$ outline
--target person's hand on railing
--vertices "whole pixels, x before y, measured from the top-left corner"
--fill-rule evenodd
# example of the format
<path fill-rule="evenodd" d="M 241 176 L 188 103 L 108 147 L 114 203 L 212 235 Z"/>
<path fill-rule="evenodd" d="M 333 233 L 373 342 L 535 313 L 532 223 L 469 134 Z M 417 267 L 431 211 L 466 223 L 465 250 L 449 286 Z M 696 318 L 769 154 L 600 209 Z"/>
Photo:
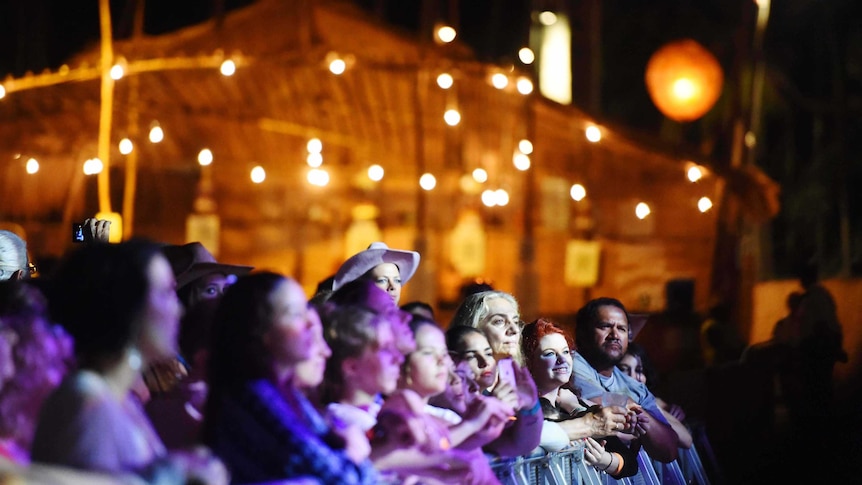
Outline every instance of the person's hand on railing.
<path fill-rule="evenodd" d="M 628 410 L 619 406 L 611 406 L 598 409 L 585 415 L 591 418 L 592 437 L 601 437 L 614 435 L 618 432 L 622 432 L 630 425 L 629 421 L 630 417 Z"/>

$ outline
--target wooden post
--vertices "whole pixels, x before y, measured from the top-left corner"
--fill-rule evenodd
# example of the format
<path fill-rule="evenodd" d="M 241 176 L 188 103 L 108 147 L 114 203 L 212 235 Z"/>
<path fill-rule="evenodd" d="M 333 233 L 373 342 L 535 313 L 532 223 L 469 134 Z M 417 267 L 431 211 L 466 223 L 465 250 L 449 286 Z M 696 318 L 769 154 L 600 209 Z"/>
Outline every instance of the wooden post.
<path fill-rule="evenodd" d="M 111 212 L 110 185 L 110 166 L 111 134 L 114 82 L 111 77 L 110 72 L 113 62 L 112 32 L 109 0 L 99 0 L 101 43 L 101 102 L 98 144 L 98 156 L 103 164 L 103 170 L 98 175 L 98 190 L 99 212 L 106 213 Z"/>

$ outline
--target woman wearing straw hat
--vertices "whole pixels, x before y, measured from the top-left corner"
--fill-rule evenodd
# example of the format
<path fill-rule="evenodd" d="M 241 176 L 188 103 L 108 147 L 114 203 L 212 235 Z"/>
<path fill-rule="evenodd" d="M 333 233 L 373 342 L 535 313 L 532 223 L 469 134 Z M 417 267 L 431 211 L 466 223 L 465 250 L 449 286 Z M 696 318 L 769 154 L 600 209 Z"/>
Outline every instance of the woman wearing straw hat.
<path fill-rule="evenodd" d="M 357 279 L 365 279 L 371 281 L 386 292 L 397 306 L 400 299 L 402 286 L 414 275 L 420 260 L 419 252 L 391 249 L 383 242 L 374 242 L 365 250 L 354 255 L 342 264 L 335 276 L 333 282 L 333 292 L 346 284 Z"/>
<path fill-rule="evenodd" d="M 213 255 L 199 242 L 194 242 L 182 245 L 167 245 L 162 248 L 162 252 L 170 263 L 176 279 L 178 295 L 186 310 L 190 310 L 198 303 L 204 300 L 219 299 L 229 285 L 236 281 L 237 277 L 244 275 L 253 269 L 249 266 L 231 265 L 217 262 Z"/>

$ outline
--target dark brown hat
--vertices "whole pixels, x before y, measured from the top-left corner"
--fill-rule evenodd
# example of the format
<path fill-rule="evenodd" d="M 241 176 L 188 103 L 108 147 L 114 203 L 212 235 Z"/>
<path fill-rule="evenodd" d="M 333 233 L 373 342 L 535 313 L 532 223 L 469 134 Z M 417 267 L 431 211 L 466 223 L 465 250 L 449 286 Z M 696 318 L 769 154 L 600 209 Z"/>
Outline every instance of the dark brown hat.
<path fill-rule="evenodd" d="M 179 289 L 199 278 L 212 274 L 220 274 L 240 276 L 245 275 L 254 268 L 249 266 L 231 265 L 218 263 L 210 252 L 199 242 L 193 242 L 183 245 L 167 245 L 162 248 L 162 252 L 169 262 L 171 266 Z"/>

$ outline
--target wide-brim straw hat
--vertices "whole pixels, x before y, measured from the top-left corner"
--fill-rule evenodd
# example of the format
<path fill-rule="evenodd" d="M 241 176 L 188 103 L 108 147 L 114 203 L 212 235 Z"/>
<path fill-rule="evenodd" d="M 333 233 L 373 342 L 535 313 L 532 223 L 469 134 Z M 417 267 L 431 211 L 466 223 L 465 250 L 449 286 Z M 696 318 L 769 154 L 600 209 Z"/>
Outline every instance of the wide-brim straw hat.
<path fill-rule="evenodd" d="M 169 262 L 171 266 L 179 289 L 199 278 L 212 274 L 221 274 L 239 276 L 245 275 L 254 268 L 250 266 L 234 265 L 218 263 L 210 252 L 199 242 L 194 242 L 183 245 L 169 245 L 162 247 L 162 252 Z"/>
<path fill-rule="evenodd" d="M 394 264 L 398 267 L 402 283 L 406 283 L 415 273 L 420 261 L 419 252 L 391 249 L 384 242 L 374 242 L 365 250 L 354 255 L 342 264 L 334 277 L 332 289 L 336 290 L 348 282 L 356 280 L 379 264 L 390 263 Z"/>

